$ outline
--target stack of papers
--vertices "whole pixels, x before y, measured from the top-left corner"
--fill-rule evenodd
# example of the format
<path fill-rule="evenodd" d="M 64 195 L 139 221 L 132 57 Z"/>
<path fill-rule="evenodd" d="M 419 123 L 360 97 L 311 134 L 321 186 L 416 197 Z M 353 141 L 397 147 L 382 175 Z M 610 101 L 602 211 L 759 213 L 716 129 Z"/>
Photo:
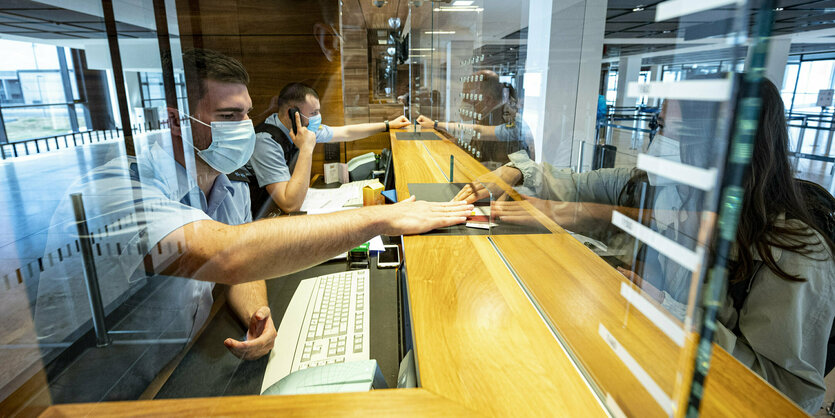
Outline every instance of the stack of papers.
<path fill-rule="evenodd" d="M 339 188 L 327 189 L 321 189 L 309 188 L 306 196 L 300 210 L 310 213 L 317 210 L 324 209 L 328 209 L 335 210 L 344 207 L 359 207 L 363 206 L 363 198 L 362 189 L 367 185 L 378 181 L 376 180 L 364 180 L 343 184 Z"/>
<path fill-rule="evenodd" d="M 362 180 L 343 184 L 340 188 L 340 191 L 344 189 L 344 193 L 349 196 L 348 200 L 344 204 L 344 206 L 353 207 L 358 207 L 363 206 L 363 194 L 362 189 L 367 185 L 378 182 L 375 178 L 371 180 Z"/>

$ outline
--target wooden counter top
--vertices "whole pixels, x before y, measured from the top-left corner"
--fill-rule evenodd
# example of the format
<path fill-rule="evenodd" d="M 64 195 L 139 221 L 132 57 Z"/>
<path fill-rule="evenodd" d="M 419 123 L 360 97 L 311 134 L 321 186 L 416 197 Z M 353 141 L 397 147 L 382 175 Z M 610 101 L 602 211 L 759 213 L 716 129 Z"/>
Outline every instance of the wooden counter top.
<path fill-rule="evenodd" d="M 474 414 L 457 403 L 423 389 L 391 389 L 366 392 L 312 395 L 274 396 L 247 396 L 116 402 L 110 402 L 94 404 L 68 404 L 52 406 L 41 416 L 48 417 L 83 416 L 110 417 L 145 416 L 192 416 L 196 417 L 213 416 L 308 416 L 312 417 L 383 416 L 427 416 L 431 417 L 470 416 Z"/>
<path fill-rule="evenodd" d="M 565 399 L 563 394 L 568 386 L 573 396 L 579 397 L 585 383 L 525 295 L 526 289 L 599 386 L 629 416 L 662 416 L 664 411 L 599 334 L 601 324 L 627 350 L 654 382 L 672 396 L 673 390 L 681 390 L 682 371 L 688 380 L 696 335 L 690 334 L 681 348 L 620 295 L 621 284 L 632 285 L 604 261 L 545 217 L 550 234 L 524 235 L 501 235 L 492 237 L 501 257 L 484 236 L 454 237 L 427 236 L 403 237 L 417 359 L 423 388 L 449 396 L 476 410 L 501 415 L 521 411 L 561 410 L 572 416 L 594 414 L 600 405 L 580 399 Z M 701 409 L 704 416 L 729 415 L 805 415 L 789 400 L 715 344 L 714 355 Z M 467 182 L 488 171 L 451 141 L 396 141 L 392 134 L 392 147 L 394 151 L 398 196 L 408 197 L 407 183 L 446 182 L 450 154 L 455 155 L 456 167 L 455 182 Z M 528 409 L 501 409 L 515 397 L 517 388 L 526 395 Z M 500 259 L 503 255 L 526 287 L 523 291 Z M 523 371 L 512 385 L 505 385 L 507 368 Z M 481 356 L 494 358 L 503 354 L 511 356 L 482 366 Z M 528 371 L 531 358 L 543 359 L 548 352 L 548 362 L 536 361 L 537 369 Z M 483 387 L 503 387 L 489 397 Z M 443 369 L 458 368 L 458 375 L 443 374 Z M 466 358 L 466 352 L 475 352 L 476 359 Z M 504 316 L 510 309 L 515 318 Z M 479 311 L 484 316 L 467 316 Z M 757 393 L 756 401 L 748 394 Z"/>

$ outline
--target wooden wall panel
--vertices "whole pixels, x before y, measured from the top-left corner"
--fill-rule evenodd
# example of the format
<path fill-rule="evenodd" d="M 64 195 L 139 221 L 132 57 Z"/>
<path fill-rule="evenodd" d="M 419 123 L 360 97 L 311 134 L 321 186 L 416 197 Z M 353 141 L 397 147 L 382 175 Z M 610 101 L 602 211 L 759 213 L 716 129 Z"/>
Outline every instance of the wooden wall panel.
<path fill-rule="evenodd" d="M 369 104 L 369 110 L 370 120 L 373 122 L 393 119 L 403 115 L 403 105 L 399 104 Z"/>
<path fill-rule="evenodd" d="M 383 148 L 387 148 L 391 149 L 390 134 L 386 132 L 381 132 L 360 140 L 345 143 L 345 147 L 346 159 L 349 160 L 357 156 L 370 152 L 380 153 Z"/>
<path fill-rule="evenodd" d="M 306 82 L 316 89 L 321 99 L 324 124 L 340 126 L 344 121 L 340 41 L 335 31 L 338 27 L 339 3 L 335 1 L 255 0 L 177 0 L 178 21 L 183 50 L 196 47 L 213 49 L 240 60 L 250 74 L 249 92 L 253 102 L 253 116 L 267 109 L 271 97 L 277 94 L 285 84 L 296 81 Z M 317 145 L 314 155 L 313 173 L 323 173 L 323 148 Z"/>
<path fill-rule="evenodd" d="M 238 7 L 239 21 L 242 35 L 280 34 L 285 35 L 313 35 L 318 28 L 329 30 L 339 27 L 339 2 L 332 0 L 240 0 Z M 245 17 L 247 21 L 240 20 L 241 17 Z"/>
<path fill-rule="evenodd" d="M 367 30 L 362 29 L 343 29 L 343 35 L 342 56 L 344 109 L 345 121 L 349 124 L 369 122 L 369 112 L 368 63 Z"/>

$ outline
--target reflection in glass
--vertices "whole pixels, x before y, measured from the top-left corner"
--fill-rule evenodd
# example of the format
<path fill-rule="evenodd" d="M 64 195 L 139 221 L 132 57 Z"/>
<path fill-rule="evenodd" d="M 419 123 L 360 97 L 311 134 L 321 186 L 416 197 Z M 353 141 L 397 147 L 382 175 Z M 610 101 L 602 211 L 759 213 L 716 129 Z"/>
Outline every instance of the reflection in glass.
<path fill-rule="evenodd" d="M 67 106 L 47 106 L 45 107 L 33 107 L 11 108 L 3 109 L 3 121 L 5 125 L 7 135 L 10 141 L 22 140 L 26 139 L 46 137 L 64 134 L 73 132 L 68 111 Z"/>

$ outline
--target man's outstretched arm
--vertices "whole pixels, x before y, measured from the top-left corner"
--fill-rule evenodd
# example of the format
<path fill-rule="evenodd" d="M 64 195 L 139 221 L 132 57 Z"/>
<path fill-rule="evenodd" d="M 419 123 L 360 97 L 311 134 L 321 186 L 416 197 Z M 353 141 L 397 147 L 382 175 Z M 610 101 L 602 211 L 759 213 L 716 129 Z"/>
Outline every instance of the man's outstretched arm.
<path fill-rule="evenodd" d="M 343 126 L 331 127 L 333 134 L 332 142 L 345 142 L 365 138 L 377 133 L 385 131 L 386 126 L 384 122 L 370 123 L 347 125 Z M 410 125 L 410 121 L 404 116 L 401 116 L 396 119 L 389 121 L 389 129 L 399 129 Z"/>
<path fill-rule="evenodd" d="M 177 229 L 163 240 L 163 245 L 170 241 L 176 248 L 176 241 L 182 240 L 186 251 L 165 270 L 165 274 L 227 284 L 235 284 L 274 278 L 309 267 L 344 252 L 378 235 L 410 235 L 465 222 L 473 206 L 462 202 L 448 202 L 442 203 L 418 202 L 411 198 L 394 205 L 374 206 L 328 214 L 264 219 L 256 222 L 232 226 L 209 220 L 193 222 Z"/>

